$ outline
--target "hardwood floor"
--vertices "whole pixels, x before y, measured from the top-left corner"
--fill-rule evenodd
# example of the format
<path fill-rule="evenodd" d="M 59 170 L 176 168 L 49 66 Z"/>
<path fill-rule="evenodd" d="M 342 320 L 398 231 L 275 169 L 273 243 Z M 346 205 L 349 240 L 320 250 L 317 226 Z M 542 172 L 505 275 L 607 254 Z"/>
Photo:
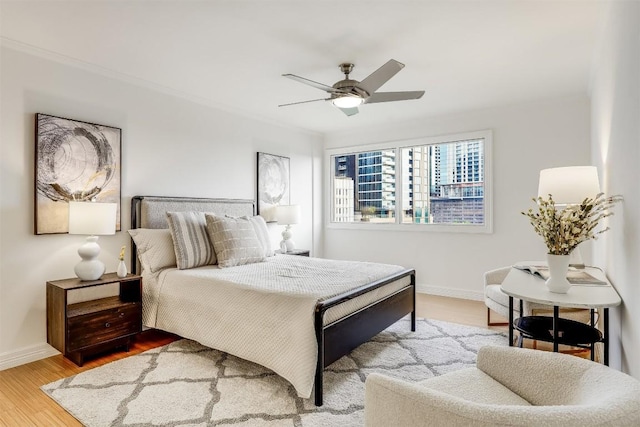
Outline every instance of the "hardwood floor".
<path fill-rule="evenodd" d="M 429 318 L 474 326 L 487 328 L 487 310 L 484 302 L 480 301 L 467 300 L 445 297 L 423 294 L 417 294 L 416 303 L 416 313 L 418 317 Z M 491 322 L 507 322 L 507 320 L 492 312 Z M 491 329 L 507 331 L 507 326 L 492 326 Z"/>
<path fill-rule="evenodd" d="M 179 338 L 159 331 L 151 330 L 140 334 L 132 345 L 129 352 L 119 351 L 88 359 L 81 368 L 61 355 L 55 356 L 6 370 L 0 372 L 0 426 L 82 426 L 79 422 L 47 396 L 40 388 L 44 384 L 79 373 L 128 356 L 170 343 Z"/>
<path fill-rule="evenodd" d="M 82 426 L 75 419 L 40 390 L 40 386 L 119 359 L 170 343 L 178 337 L 157 331 L 146 331 L 139 335 L 129 352 L 115 352 L 87 360 L 83 367 L 79 367 L 61 355 L 55 356 L 6 370 L 0 372 L 0 426 Z M 486 327 L 486 308 L 483 302 L 456 299 L 422 294 L 418 294 L 416 301 L 417 316 L 482 327 Z M 506 330 L 506 327 L 493 327 L 491 329 Z"/>

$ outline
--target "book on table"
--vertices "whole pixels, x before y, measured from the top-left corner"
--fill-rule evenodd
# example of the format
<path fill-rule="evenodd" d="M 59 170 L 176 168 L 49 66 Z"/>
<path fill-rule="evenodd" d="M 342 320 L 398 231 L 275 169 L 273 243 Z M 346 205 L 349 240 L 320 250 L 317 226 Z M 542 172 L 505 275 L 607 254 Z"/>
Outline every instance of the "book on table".
<path fill-rule="evenodd" d="M 584 270 L 571 267 L 568 268 L 567 275 L 567 280 L 574 285 L 588 285 L 592 286 L 607 285 L 605 281 L 598 279 Z M 513 266 L 513 267 L 539 277 L 546 280 L 550 277 L 549 268 L 545 265 L 517 264 Z"/>

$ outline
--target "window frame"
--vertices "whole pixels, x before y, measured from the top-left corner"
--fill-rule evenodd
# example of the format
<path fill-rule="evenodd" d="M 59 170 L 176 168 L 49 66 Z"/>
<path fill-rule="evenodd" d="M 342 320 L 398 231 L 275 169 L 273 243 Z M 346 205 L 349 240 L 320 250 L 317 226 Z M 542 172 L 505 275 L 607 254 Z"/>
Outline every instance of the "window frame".
<path fill-rule="evenodd" d="M 481 130 L 468 132 L 416 138 L 345 147 L 325 149 L 325 183 L 329 181 L 328 189 L 325 193 L 325 227 L 329 229 L 374 230 L 409 231 L 414 232 L 434 232 L 475 233 L 488 234 L 493 233 L 493 215 L 492 211 L 493 199 L 492 150 L 493 141 L 492 130 Z M 484 212 L 484 224 L 428 224 L 402 223 L 403 187 L 404 183 L 397 178 L 403 176 L 402 150 L 408 148 L 419 146 L 452 143 L 483 138 L 484 172 L 484 194 L 483 198 Z M 395 221 L 386 223 L 356 222 L 333 222 L 332 215 L 334 208 L 334 177 L 335 173 L 332 156 L 348 155 L 381 150 L 395 150 L 396 162 L 396 189 Z"/>

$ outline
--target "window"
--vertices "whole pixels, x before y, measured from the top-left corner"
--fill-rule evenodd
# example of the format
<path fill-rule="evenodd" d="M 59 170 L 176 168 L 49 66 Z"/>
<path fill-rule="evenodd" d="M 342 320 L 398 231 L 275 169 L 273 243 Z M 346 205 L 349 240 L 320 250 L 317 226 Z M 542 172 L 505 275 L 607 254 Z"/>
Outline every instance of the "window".
<path fill-rule="evenodd" d="M 366 151 L 330 157 L 333 164 L 333 211 L 332 222 L 364 222 L 395 223 L 395 193 L 396 177 L 395 164 L 396 150 L 383 150 L 379 151 Z M 349 212 L 338 212 L 335 207 L 348 205 L 353 209 Z"/>
<path fill-rule="evenodd" d="M 331 183 L 330 204 L 333 210 L 329 218 L 331 223 L 353 224 L 378 226 L 384 224 L 413 229 L 420 223 L 419 229 L 483 232 L 491 232 L 490 170 L 491 134 L 490 130 L 463 134 L 396 142 L 359 150 L 329 150 L 329 158 Z"/>

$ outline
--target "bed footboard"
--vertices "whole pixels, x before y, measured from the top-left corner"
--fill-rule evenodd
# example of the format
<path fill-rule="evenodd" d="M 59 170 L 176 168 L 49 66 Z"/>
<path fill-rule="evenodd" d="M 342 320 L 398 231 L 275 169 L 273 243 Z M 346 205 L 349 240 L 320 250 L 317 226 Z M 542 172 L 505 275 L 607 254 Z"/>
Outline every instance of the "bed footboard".
<path fill-rule="evenodd" d="M 415 270 L 406 270 L 393 276 L 353 290 L 353 291 L 316 303 L 314 323 L 318 351 L 314 387 L 314 398 L 316 406 L 323 406 L 323 374 L 324 368 L 350 352 L 409 313 L 411 314 L 411 331 L 415 331 Z M 396 292 L 330 324 L 324 325 L 324 314 L 329 308 L 359 296 L 374 289 L 381 287 L 408 276 L 410 277 L 410 283 Z"/>

